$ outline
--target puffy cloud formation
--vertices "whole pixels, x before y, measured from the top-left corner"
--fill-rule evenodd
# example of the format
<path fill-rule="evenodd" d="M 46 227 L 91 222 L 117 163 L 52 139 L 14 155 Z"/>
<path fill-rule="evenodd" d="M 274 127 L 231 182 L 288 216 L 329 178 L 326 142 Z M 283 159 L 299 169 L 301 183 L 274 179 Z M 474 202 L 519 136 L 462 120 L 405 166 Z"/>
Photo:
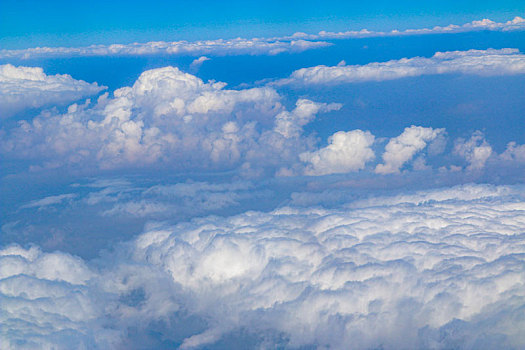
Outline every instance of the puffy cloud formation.
<path fill-rule="evenodd" d="M 478 170 L 484 167 L 486 162 L 492 153 L 492 148 L 487 142 L 484 138 L 484 134 L 479 131 L 476 131 L 469 140 L 466 141 L 462 139 L 457 140 L 454 148 L 454 152 L 459 155 L 463 157 L 467 160 L 469 164 L 466 170 Z"/>
<path fill-rule="evenodd" d="M 384 163 L 376 166 L 375 172 L 381 174 L 398 173 L 403 165 L 408 161 L 411 160 L 416 153 L 424 149 L 428 143 L 442 137 L 445 131 L 444 129 L 435 129 L 416 126 L 406 127 L 401 135 L 391 139 L 385 147 L 385 151 L 382 156 Z"/>
<path fill-rule="evenodd" d="M 114 348 L 117 344 L 118 334 L 102 325 L 99 320 L 104 314 L 104 301 L 98 304 L 87 283 L 95 275 L 81 259 L 62 253 L 43 253 L 37 248 L 24 249 L 12 245 L 0 251 L 0 304 L 2 308 L 0 319 L 2 326 L 0 330 L 0 348 L 5 349 L 30 349 L 41 348 L 55 349 L 84 348 L 93 342 L 100 348 Z"/>
<path fill-rule="evenodd" d="M 213 55 L 274 55 L 285 52 L 300 52 L 311 49 L 325 47 L 332 44 L 321 41 L 311 41 L 300 39 L 273 38 L 275 39 L 257 38 L 249 39 L 238 38 L 227 40 L 223 39 L 198 41 L 194 42 L 183 41 L 167 42 L 161 41 L 141 43 L 102 45 L 94 45 L 83 47 L 41 47 L 13 50 L 0 50 L 0 59 L 16 58 L 21 59 L 29 59 L 39 57 L 63 57 L 86 56 L 130 56 L 153 55 L 187 55 L 200 56 L 208 54 Z"/>
<path fill-rule="evenodd" d="M 253 162 L 265 166 L 276 166 L 285 161 L 296 161 L 300 152 L 307 150 L 315 140 L 301 136 L 303 126 L 314 118 L 316 113 L 337 109 L 341 105 L 316 103 L 303 99 L 299 100 L 295 109 L 289 112 L 280 104 L 280 96 L 273 88 L 265 87 L 237 90 L 224 89 L 225 84 L 211 81 L 207 83 L 196 77 L 171 66 L 143 72 L 132 87 L 126 87 L 116 90 L 111 98 L 105 93 L 95 104 L 72 105 L 64 115 L 55 115 L 51 112 L 44 113 L 30 121 L 21 121 L 18 128 L 9 130 L 9 136 L 3 140 L 1 146 L 3 153 L 15 158 L 34 158 L 45 161 L 44 166 L 55 167 L 66 164 L 81 166 L 92 165 L 107 169 L 111 168 L 168 164 L 178 169 L 190 169 L 201 168 L 226 169 L 241 166 L 249 173 Z"/>
<path fill-rule="evenodd" d="M 5 65 L 0 65 L 0 118 L 6 118 L 28 109 L 37 108 L 54 105 L 64 105 L 88 96 L 95 95 L 106 88 L 95 83 L 90 83 L 80 80 L 75 80 L 69 75 L 46 75 L 40 67 L 25 67 L 21 66 L 17 67 L 10 64 Z"/>
<path fill-rule="evenodd" d="M 174 347 L 232 347 L 238 337 L 255 347 L 298 347 L 371 349 L 428 348 L 522 348 L 525 344 L 523 312 L 525 305 L 525 202 L 523 187 L 498 187 L 487 185 L 467 185 L 387 198 L 379 198 L 333 209 L 307 208 L 281 208 L 269 213 L 249 212 L 228 218 L 210 217 L 172 226 L 152 225 L 141 236 L 125 245 L 102 264 L 89 265 L 64 253 L 42 253 L 34 247 L 28 250 L 13 246 L 0 251 L 0 299 L 2 303 L 2 349 L 41 348 L 145 348 Z"/>
<path fill-rule="evenodd" d="M 497 49 L 439 52 L 429 58 L 422 57 L 406 58 L 384 62 L 376 62 L 363 65 L 347 65 L 327 66 L 321 65 L 297 70 L 293 72 L 289 78 L 278 80 L 274 84 L 279 85 L 296 84 L 301 85 L 353 83 L 371 81 L 381 81 L 428 75 L 457 73 L 462 74 L 472 74 L 486 76 L 509 75 L 525 73 L 525 56 L 516 49 Z"/>
<path fill-rule="evenodd" d="M 364 132 L 360 130 L 354 130 L 348 132 L 340 131 L 332 135 L 328 140 L 328 145 L 314 152 L 305 152 L 300 155 L 300 159 L 304 162 L 308 164 L 304 172 L 309 175 L 321 175 L 337 173 L 343 173 L 360 170 L 365 167 L 365 163 L 375 158 L 373 150 L 370 147 L 374 142 L 375 137 L 368 131 Z"/>
<path fill-rule="evenodd" d="M 312 40 L 323 39 L 343 39 L 352 38 L 375 37 L 397 36 L 418 35 L 433 34 L 458 33 L 487 30 L 492 31 L 516 31 L 525 30 L 525 19 L 521 17 L 517 16 L 513 19 L 505 22 L 496 22 L 489 19 L 476 20 L 462 25 L 451 24 L 447 26 L 437 26 L 430 28 L 399 30 L 395 29 L 387 32 L 379 31 L 372 31 L 365 29 L 357 31 L 333 32 L 321 31 L 317 34 L 295 33 L 291 38 L 299 38 Z"/>
<path fill-rule="evenodd" d="M 296 103 L 296 108 L 290 112 L 284 111 L 276 116 L 275 126 L 274 130 L 280 134 L 287 138 L 300 136 L 302 132 L 302 127 L 312 121 L 317 113 L 322 112 L 327 112 L 340 109 L 343 105 L 335 103 L 330 104 L 316 103 L 306 99 L 299 99 Z"/>

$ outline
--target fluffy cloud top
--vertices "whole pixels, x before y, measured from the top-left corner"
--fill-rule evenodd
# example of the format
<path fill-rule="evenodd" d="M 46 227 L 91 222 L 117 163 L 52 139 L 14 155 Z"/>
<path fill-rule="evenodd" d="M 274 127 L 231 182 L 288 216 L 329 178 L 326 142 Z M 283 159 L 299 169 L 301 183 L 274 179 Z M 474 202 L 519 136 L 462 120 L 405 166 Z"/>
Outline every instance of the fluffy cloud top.
<path fill-rule="evenodd" d="M 105 168 L 167 164 L 178 169 L 191 169 L 200 168 L 225 169 L 241 166 L 249 172 L 251 163 L 259 163 L 263 166 L 276 166 L 286 161 L 297 159 L 299 153 L 308 148 L 314 139 L 301 136 L 303 126 L 314 118 L 315 114 L 340 108 L 340 105 L 317 103 L 304 99 L 299 100 L 295 109 L 289 112 L 280 103 L 281 96 L 272 88 L 266 87 L 236 90 L 225 89 L 225 84 L 211 81 L 207 83 L 172 66 L 143 72 L 132 87 L 126 87 L 116 90 L 111 98 L 105 93 L 95 104 L 72 105 L 64 115 L 58 115 L 48 112 L 29 121 L 20 121 L 20 127 L 10 130 L 9 137 L 2 141 L 2 149 L 4 153 L 16 158 L 29 158 L 34 157 L 45 160 L 45 166 L 54 167 L 66 164 L 83 166 L 89 164 Z"/>
<path fill-rule="evenodd" d="M 97 349 L 156 347 L 232 347 L 231 341 L 241 336 L 251 345 L 266 347 L 316 347 L 342 349 L 351 344 L 354 349 L 445 348 L 521 348 L 525 345 L 523 311 L 525 304 L 525 203 L 522 188 L 470 185 L 409 195 L 359 204 L 356 208 L 341 207 L 336 209 L 282 208 L 269 213 L 249 212 L 229 218 L 211 217 L 169 227 L 161 225 L 149 227 L 145 233 L 105 260 L 103 270 L 63 253 L 43 253 L 34 248 L 27 250 L 14 246 L 0 251 L 0 299 L 2 303 L 2 349 L 90 347 Z"/>
<path fill-rule="evenodd" d="M 304 172 L 309 175 L 322 175 L 336 173 L 344 173 L 364 169 L 365 163 L 375 158 L 373 150 L 369 147 L 373 144 L 375 137 L 368 131 L 364 132 L 360 130 L 354 130 L 348 132 L 340 131 L 330 136 L 327 146 L 314 152 L 305 152 L 300 155 L 300 159 L 304 162 L 308 164 Z"/>
<path fill-rule="evenodd" d="M 273 39 L 257 38 L 249 39 L 238 38 L 228 40 L 220 39 L 191 42 L 185 41 L 167 42 L 159 41 L 155 42 L 124 44 L 100 45 L 94 45 L 83 47 L 42 47 L 13 50 L 0 50 L 0 59 L 14 58 L 21 59 L 28 59 L 38 57 L 61 57 L 84 56 L 129 56 L 152 55 L 191 55 L 196 56 L 209 54 L 218 55 L 274 55 L 285 52 L 301 52 L 307 50 L 328 46 L 332 44 L 321 41 L 311 41 L 300 39 Z"/>
<path fill-rule="evenodd" d="M 397 137 L 391 139 L 385 147 L 385 151 L 382 156 L 384 164 L 378 164 L 375 170 L 376 172 L 381 174 L 398 173 L 403 165 L 408 161 L 412 159 L 415 154 L 425 148 L 429 142 L 433 141 L 444 133 L 445 129 L 435 129 L 416 126 L 412 126 L 405 129 L 402 134 Z"/>
<path fill-rule="evenodd" d="M 90 83 L 80 80 L 75 80 L 69 75 L 46 75 L 40 67 L 16 67 L 10 64 L 0 65 L 0 118 L 6 118 L 28 109 L 54 105 L 64 105 L 85 97 L 95 95 L 106 88 L 96 83 Z"/>
<path fill-rule="evenodd" d="M 492 148 L 487 142 L 484 138 L 484 135 L 480 131 L 476 131 L 469 140 L 466 141 L 462 139 L 457 140 L 454 148 L 454 152 L 459 155 L 463 157 L 467 160 L 469 164 L 467 169 L 472 170 L 478 170 L 484 167 L 486 162 L 492 153 Z"/>
<path fill-rule="evenodd" d="M 329 104 L 316 103 L 306 99 L 299 99 L 296 104 L 296 108 L 290 112 L 284 111 L 276 116 L 275 126 L 274 130 L 280 134 L 287 138 L 300 136 L 302 132 L 302 127 L 312 121 L 317 113 L 322 112 L 326 112 L 340 109 L 343 105 L 335 103 Z"/>
<path fill-rule="evenodd" d="M 516 49 L 497 49 L 439 52 L 429 58 L 420 57 L 406 58 L 384 62 L 376 62 L 363 65 L 356 65 L 318 66 L 300 69 L 293 72 L 289 78 L 279 80 L 274 83 L 278 85 L 295 84 L 301 85 L 350 83 L 372 81 L 382 81 L 427 75 L 459 73 L 464 74 L 472 74 L 485 76 L 525 74 L 525 56 Z"/>

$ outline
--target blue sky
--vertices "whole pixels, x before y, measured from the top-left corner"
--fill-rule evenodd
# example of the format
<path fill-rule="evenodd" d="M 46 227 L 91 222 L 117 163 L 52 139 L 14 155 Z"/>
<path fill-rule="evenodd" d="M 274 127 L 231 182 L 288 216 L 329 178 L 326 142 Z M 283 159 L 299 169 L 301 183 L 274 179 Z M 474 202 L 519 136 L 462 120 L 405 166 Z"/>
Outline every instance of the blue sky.
<path fill-rule="evenodd" d="M 389 1 L 352 2 L 274 1 L 257 2 L 121 1 L 64 2 L 2 1 L 0 5 L 0 272 L 0 348 L 187 349 L 329 348 L 336 349 L 523 349 L 525 267 L 525 9 L 521 1 L 497 2 Z"/>
<path fill-rule="evenodd" d="M 315 1 L 230 1 L 225 4 L 217 1 L 99 1 L 82 2 L 60 1 L 19 1 L 5 0 L 0 5 L 0 45 L 5 48 L 19 48 L 43 45 L 48 46 L 74 46 L 98 43 L 125 43 L 137 41 L 164 40 L 190 40 L 241 37 L 272 36 L 290 34 L 297 31 L 316 32 L 323 30 L 335 31 L 367 28 L 372 30 L 403 29 L 467 22 L 479 18 L 490 18 L 496 21 L 506 20 L 525 11 L 520 0 L 490 1 L 367 1 L 328 1 L 321 4 Z"/>

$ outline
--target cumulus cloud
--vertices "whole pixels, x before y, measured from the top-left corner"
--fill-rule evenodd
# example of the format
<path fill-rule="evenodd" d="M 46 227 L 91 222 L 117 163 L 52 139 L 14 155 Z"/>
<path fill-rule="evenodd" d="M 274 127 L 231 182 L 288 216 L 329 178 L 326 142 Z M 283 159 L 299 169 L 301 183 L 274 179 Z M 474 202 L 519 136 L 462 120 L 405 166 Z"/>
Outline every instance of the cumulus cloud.
<path fill-rule="evenodd" d="M 9 131 L 9 136 L 3 140 L 1 146 L 4 153 L 16 158 L 35 158 L 44 160 L 42 166 L 57 167 L 66 164 L 78 166 L 94 165 L 105 169 L 122 167 L 167 164 L 182 169 L 202 168 L 225 169 L 242 166 L 248 173 L 252 164 L 276 166 L 285 161 L 297 161 L 298 153 L 307 150 L 314 140 L 301 135 L 302 127 L 314 118 L 315 114 L 341 108 L 339 104 L 322 104 L 303 99 L 299 100 L 295 109 L 289 113 L 280 102 L 281 97 L 273 88 L 265 87 L 236 90 L 225 89 L 225 84 L 212 81 L 205 83 L 201 79 L 172 67 L 144 71 L 132 87 L 126 87 L 116 90 L 111 97 L 107 94 L 100 97 L 96 103 L 74 104 L 69 107 L 67 113 L 57 115 L 52 112 L 46 112 L 30 121 L 21 121 L 19 127 Z"/>
<path fill-rule="evenodd" d="M 131 56 L 154 55 L 185 55 L 200 56 L 208 54 L 219 55 L 274 55 L 285 52 L 302 52 L 307 50 L 330 46 L 330 43 L 322 41 L 311 41 L 300 39 L 276 39 L 256 38 L 251 39 L 238 38 L 234 39 L 205 40 L 193 42 L 183 41 L 167 42 L 161 41 L 141 43 L 102 45 L 94 45 L 83 47 L 41 47 L 13 50 L 0 49 L 0 59 L 30 59 L 40 57 L 64 57 L 87 56 Z"/>
<path fill-rule="evenodd" d="M 459 139 L 457 140 L 454 148 L 454 152 L 462 157 L 466 159 L 469 164 L 466 170 L 479 170 L 484 167 L 486 162 L 492 154 L 492 148 L 486 141 L 482 132 L 476 131 L 469 140 Z"/>
<path fill-rule="evenodd" d="M 525 56 L 516 49 L 500 49 L 475 50 L 461 51 L 438 52 L 429 58 L 422 57 L 406 58 L 384 62 L 376 62 L 363 65 L 347 65 L 327 66 L 321 65 L 297 70 L 292 73 L 289 78 L 278 80 L 274 84 L 279 85 L 296 84 L 301 85 L 332 84 L 353 83 L 371 81 L 381 81 L 426 75 L 447 74 L 472 74 L 486 76 L 525 74 Z"/>
<path fill-rule="evenodd" d="M 231 217 L 210 217 L 172 226 L 152 225 L 138 238 L 126 244 L 105 260 L 103 269 L 62 253 L 43 253 L 35 248 L 28 249 L 12 246 L 0 251 L 0 298 L 2 302 L 2 349 L 50 347 L 60 349 L 85 347 L 107 349 L 123 347 L 140 348 L 148 340 L 148 347 L 232 347 L 232 340 L 241 337 L 250 345 L 266 347 L 301 347 L 370 349 L 427 348 L 520 348 L 525 346 L 523 311 L 525 304 L 525 205 L 523 188 L 469 185 L 359 203 L 355 208 L 344 206 L 332 209 L 284 207 L 268 213 L 250 212 Z"/>
<path fill-rule="evenodd" d="M 17 67 L 10 64 L 0 65 L 0 118 L 7 118 L 28 109 L 38 108 L 47 106 L 64 105 L 83 98 L 97 94 L 107 88 L 94 83 L 90 83 L 80 80 L 75 80 L 69 75 L 46 75 L 41 67 L 25 67 L 21 66 Z"/>
<path fill-rule="evenodd" d="M 443 129 L 436 129 L 417 126 L 406 127 L 401 135 L 391 139 L 386 146 L 382 158 L 384 163 L 376 166 L 375 172 L 381 174 L 398 173 L 403 165 L 407 162 L 412 159 L 415 154 L 425 148 L 429 142 L 437 139 L 444 134 L 445 130 Z"/>
<path fill-rule="evenodd" d="M 328 140 L 328 145 L 325 147 L 313 152 L 305 152 L 300 155 L 300 160 L 308 164 L 304 172 L 308 175 L 321 175 L 337 173 L 343 173 L 360 170 L 365 167 L 365 163 L 375 158 L 373 150 L 370 147 L 374 142 L 375 137 L 368 131 L 364 132 L 360 130 L 354 130 L 348 132 L 340 131 L 332 135 Z"/>
<path fill-rule="evenodd" d="M 290 112 L 286 111 L 279 113 L 276 117 L 275 126 L 274 130 L 280 134 L 287 138 L 300 136 L 302 132 L 302 127 L 312 121 L 317 113 L 322 112 L 326 112 L 339 109 L 343 106 L 341 104 L 333 103 L 332 104 L 318 103 L 305 99 L 299 99 L 296 103 L 295 109 Z"/>

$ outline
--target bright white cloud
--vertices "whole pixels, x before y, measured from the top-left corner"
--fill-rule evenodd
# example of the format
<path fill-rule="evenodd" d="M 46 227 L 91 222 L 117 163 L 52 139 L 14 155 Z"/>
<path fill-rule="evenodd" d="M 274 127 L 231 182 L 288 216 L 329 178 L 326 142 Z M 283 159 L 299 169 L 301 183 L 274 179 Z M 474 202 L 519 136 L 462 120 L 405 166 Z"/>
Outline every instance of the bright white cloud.
<path fill-rule="evenodd" d="M 375 172 L 381 174 L 398 173 L 404 164 L 413 158 L 416 153 L 424 149 L 427 145 L 429 143 L 441 136 L 446 131 L 443 129 L 435 129 L 416 126 L 406 127 L 401 135 L 391 139 L 385 147 L 385 151 L 382 156 L 384 163 L 376 166 Z"/>
<path fill-rule="evenodd" d="M 522 311 L 525 306 L 525 201 L 523 188 L 469 185 L 359 203 L 355 208 L 282 208 L 269 213 L 251 212 L 228 218 L 210 217 L 170 227 L 162 225 L 148 226 L 145 233 L 106 259 L 102 270 L 69 255 L 60 253 L 43 253 L 34 248 L 27 250 L 15 246 L 0 251 L 0 284 L 2 349 L 53 347 L 59 349 L 88 347 L 98 349 L 141 348 L 131 337 L 146 338 L 156 334 L 157 345 L 169 340 L 172 346 L 213 348 L 215 343 L 228 347 L 228 338 L 240 333 L 262 347 L 326 347 L 340 349 L 352 344 L 355 349 L 444 348 L 522 348 L 525 344 Z"/>
<path fill-rule="evenodd" d="M 484 167 L 486 162 L 492 153 L 492 147 L 488 144 L 483 135 L 480 131 L 476 131 L 469 140 L 459 139 L 457 140 L 454 148 L 454 152 L 459 155 L 466 159 L 469 164 L 466 170 L 479 170 Z"/>
<path fill-rule="evenodd" d="M 83 47 L 42 47 L 13 50 L 0 50 L 0 59 L 7 59 L 13 58 L 22 59 L 29 59 L 39 57 L 63 57 L 86 56 L 131 56 L 154 55 L 189 55 L 200 56 L 208 54 L 213 55 L 274 55 L 285 52 L 301 52 L 307 50 L 329 46 L 332 44 L 321 41 L 311 41 L 300 39 L 275 39 L 255 38 L 251 39 L 237 38 L 228 40 L 222 39 L 191 42 L 185 41 L 167 42 L 159 41 L 155 42 L 124 44 L 100 45 L 94 45 Z"/>
<path fill-rule="evenodd" d="M 351 83 L 371 81 L 381 81 L 428 75 L 460 73 L 458 74 L 472 74 L 486 76 L 525 74 L 525 56 L 516 49 L 497 49 L 439 52 L 429 58 L 421 57 L 406 58 L 384 62 L 376 62 L 363 65 L 356 65 L 318 66 L 300 69 L 293 72 L 289 78 L 278 80 L 274 84 L 279 85 L 296 84 L 300 85 L 333 84 Z"/>
<path fill-rule="evenodd" d="M 301 136 L 302 127 L 314 118 L 315 114 L 341 108 L 339 104 L 322 104 L 303 99 L 299 100 L 295 109 L 289 112 L 280 104 L 281 97 L 273 88 L 265 87 L 237 90 L 224 89 L 225 84 L 211 81 L 207 83 L 196 77 L 172 67 L 144 71 L 132 87 L 126 87 L 116 90 L 111 98 L 107 93 L 96 102 L 70 106 L 67 113 L 58 116 L 48 112 L 30 121 L 22 121 L 18 128 L 10 130 L 9 135 L 1 144 L 3 152 L 11 157 L 44 159 L 46 167 L 57 167 L 65 164 L 106 168 L 168 164 L 184 170 L 198 168 L 225 169 L 242 166 L 248 173 L 252 164 L 258 164 L 259 168 L 266 166 L 276 166 L 285 161 L 297 161 L 299 153 L 306 150 L 314 140 Z"/>
<path fill-rule="evenodd" d="M 47 106 L 64 105 L 83 98 L 97 94 L 106 88 L 95 83 L 90 83 L 80 80 L 75 80 L 69 75 L 46 75 L 40 67 L 18 67 L 8 64 L 5 65 L 0 65 L 0 118 L 6 118 L 29 109 L 38 108 Z"/>
<path fill-rule="evenodd" d="M 364 132 L 360 130 L 355 130 L 347 132 L 340 131 L 332 135 L 328 140 L 328 145 L 314 152 L 305 152 L 300 155 L 300 160 L 308 164 L 304 172 L 308 175 L 321 175 L 337 173 L 343 173 L 360 170 L 364 168 L 366 163 L 375 157 L 373 150 L 369 147 L 374 143 L 374 136 L 368 131 Z"/>

